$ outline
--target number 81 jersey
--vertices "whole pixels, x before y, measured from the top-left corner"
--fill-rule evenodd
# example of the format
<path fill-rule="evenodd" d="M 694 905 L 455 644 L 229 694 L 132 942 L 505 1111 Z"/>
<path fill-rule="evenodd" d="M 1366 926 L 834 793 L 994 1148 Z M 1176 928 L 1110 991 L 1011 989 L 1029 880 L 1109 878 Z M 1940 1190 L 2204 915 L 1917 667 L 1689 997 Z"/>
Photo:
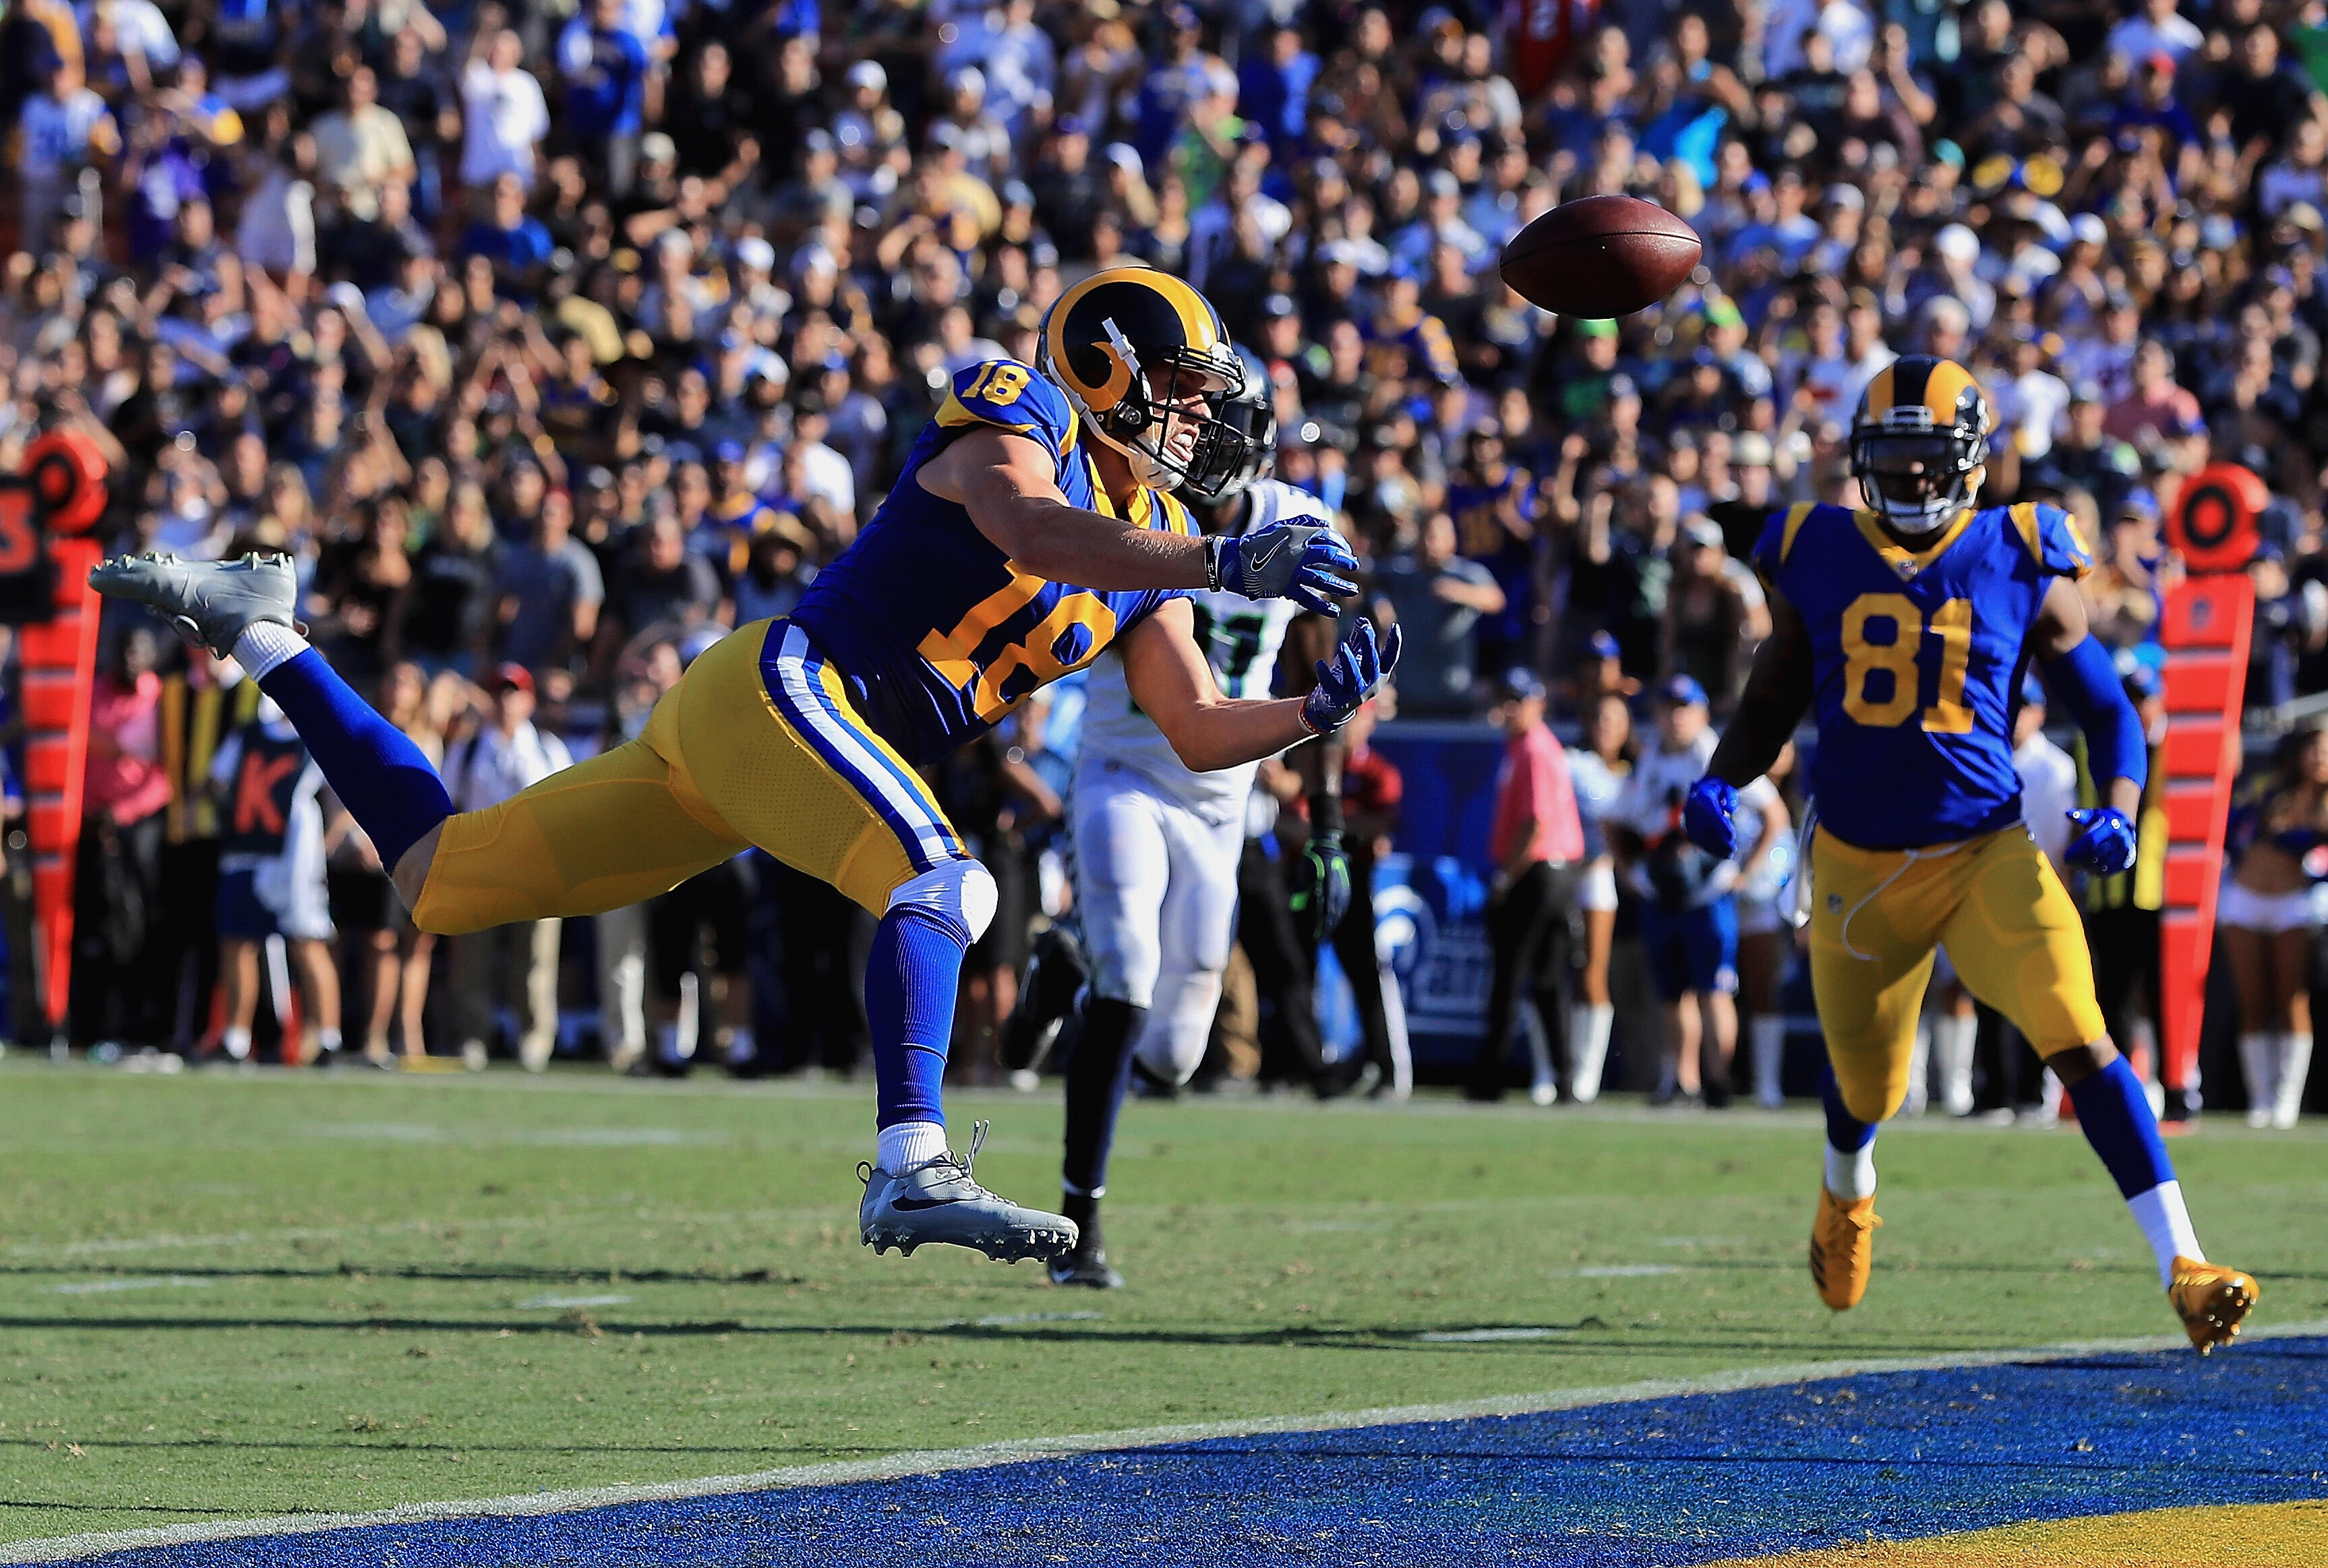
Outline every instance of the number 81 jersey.
<path fill-rule="evenodd" d="M 1111 765 L 1137 772 L 1160 795 L 1193 809 L 1210 822 L 1243 812 L 1258 763 L 1206 774 L 1194 773 L 1182 764 L 1155 724 L 1141 711 L 1127 688 L 1121 657 L 1111 653 L 1094 665 L 1089 677 L 1077 771 Z M 1267 699 L 1286 631 L 1300 607 L 1284 597 L 1256 602 L 1225 591 L 1191 594 L 1198 640 L 1223 695 L 1234 699 Z M 1247 505 L 1236 536 L 1284 521 L 1328 521 L 1321 503 L 1306 493 L 1278 480 L 1260 480 L 1246 490 Z"/>
<path fill-rule="evenodd" d="M 1805 502 L 1770 518 L 1754 549 L 1755 567 L 1801 615 L 1812 644 L 1818 743 L 1809 773 L 1822 829 L 1861 849 L 1896 850 L 1955 842 L 2013 825 L 2020 819 L 2020 784 L 2013 759 L 2011 717 L 2027 638 L 2053 578 L 2081 577 L 2093 564 L 2069 516 L 2059 509 L 2027 503 L 1964 512 L 1920 550 L 1890 538 L 1873 513 Z"/>

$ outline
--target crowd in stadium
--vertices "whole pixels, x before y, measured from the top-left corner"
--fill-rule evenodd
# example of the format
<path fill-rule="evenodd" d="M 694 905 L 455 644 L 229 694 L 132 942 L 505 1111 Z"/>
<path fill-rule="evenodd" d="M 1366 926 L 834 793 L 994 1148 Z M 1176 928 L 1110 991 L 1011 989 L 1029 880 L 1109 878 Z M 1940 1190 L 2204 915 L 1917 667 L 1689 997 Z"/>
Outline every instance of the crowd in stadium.
<path fill-rule="evenodd" d="M 1044 308 L 1093 269 L 1134 258 L 1188 278 L 1268 369 L 1281 439 L 1276 474 L 1320 498 L 1367 565 L 1365 604 L 1406 628 L 1395 715 L 1525 722 L 1540 710 L 1568 737 L 1590 846 L 1629 763 L 1681 707 L 1724 714 L 1767 622 L 1760 587 L 1705 513 L 1715 502 L 1854 501 L 1845 437 L 1862 389 L 1898 353 L 1952 356 L 1980 378 L 1998 421 L 1983 501 L 2055 500 L 2097 546 L 2088 604 L 2136 694 L 2154 693 L 2160 597 L 2180 571 L 2159 526 L 2190 474 L 2229 458 L 2269 483 L 2248 703 L 2263 709 L 2328 688 L 2328 558 L 2321 535 L 2328 306 L 2328 5 L 1947 0 L 1549 0 L 1511 5 L 914 0 L 584 0 L 573 5 L 400 0 L 9 0 L 0 22 L 0 115 L 14 178 L 0 308 L 0 468 L 44 427 L 86 430 L 112 464 L 109 544 L 202 556 L 291 551 L 317 645 L 442 764 L 457 805 L 486 804 L 638 728 L 690 659 L 730 627 L 784 612 L 871 515 L 954 370 L 1001 353 L 1032 363 Z M 411 929 L 361 835 L 323 798 L 238 812 L 237 770 L 269 743 L 253 688 L 115 606 L 106 622 L 80 875 L 76 1040 L 249 1052 L 261 956 L 230 915 L 288 834 L 320 834 L 329 896 L 280 919 L 314 1043 L 357 1053 L 551 1056 L 560 996 L 598 995 L 610 1058 L 675 1066 L 683 991 L 737 1068 L 850 1065 L 863 1028 L 847 984 L 863 924 L 832 890 L 756 855 L 563 937 L 556 922 L 437 944 Z M 1057 906 L 1058 740 L 1037 704 L 941 770 L 939 794 L 1003 887 L 1005 917 L 972 954 L 955 1060 L 985 1073 L 1033 921 Z M 1665 305 L 1614 323 L 1552 317 L 1501 286 L 1499 246 L 1555 203 L 1608 192 L 1652 197 L 1703 235 L 1705 267 Z M 1583 1004 L 1605 1005 L 1615 894 L 1577 927 Z M 2268 960 L 2304 906 L 2239 972 L 2257 1020 L 2297 1004 Z M 2282 783 L 2318 809 L 2328 757 L 2298 745 Z M 1774 1016 L 1776 943 L 1744 977 L 1749 1011 Z M 2307 887 L 2240 862 L 2261 897 Z M 1695 1054 L 1682 1053 L 1668 1089 L 1696 1092 Z"/>

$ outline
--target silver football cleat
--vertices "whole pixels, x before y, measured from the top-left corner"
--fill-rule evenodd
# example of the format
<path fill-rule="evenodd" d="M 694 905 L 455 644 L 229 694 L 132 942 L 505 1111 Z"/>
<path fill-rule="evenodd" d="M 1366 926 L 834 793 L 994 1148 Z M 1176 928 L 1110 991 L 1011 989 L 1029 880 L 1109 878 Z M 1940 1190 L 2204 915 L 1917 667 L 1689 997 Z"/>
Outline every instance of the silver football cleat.
<path fill-rule="evenodd" d="M 893 1245 L 909 1256 L 917 1246 L 937 1244 L 964 1246 L 999 1261 L 1057 1258 L 1073 1251 L 1080 1236 L 1075 1223 L 1061 1216 L 1022 1207 L 986 1190 L 973 1179 L 972 1166 L 990 1123 L 977 1121 L 967 1156 L 949 1151 L 917 1168 L 894 1174 L 861 1162 L 858 1171 L 866 1187 L 859 1215 L 862 1241 L 880 1253 Z"/>

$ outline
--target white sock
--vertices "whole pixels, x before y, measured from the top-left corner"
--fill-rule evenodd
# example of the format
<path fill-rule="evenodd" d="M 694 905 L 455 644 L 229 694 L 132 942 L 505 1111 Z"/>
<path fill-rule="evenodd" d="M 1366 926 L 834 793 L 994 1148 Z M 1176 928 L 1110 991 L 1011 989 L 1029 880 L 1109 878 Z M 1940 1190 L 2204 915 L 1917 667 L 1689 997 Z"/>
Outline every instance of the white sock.
<path fill-rule="evenodd" d="M 1757 1099 L 1765 1105 L 1778 1105 L 1782 1100 L 1781 1080 L 1786 1037 L 1786 1020 L 1783 1016 L 1755 1015 L 1749 1028 Z"/>
<path fill-rule="evenodd" d="M 2276 1103 L 2278 1056 L 2277 1037 L 2270 1032 L 2257 1031 L 2239 1034 L 2237 1041 L 2249 1103 L 2248 1120 L 2250 1125 L 2265 1125 Z"/>
<path fill-rule="evenodd" d="M 2178 1180 L 2169 1180 L 2126 1200 L 2130 1210 L 2152 1248 L 2160 1271 L 2163 1285 L 2172 1285 L 2173 1263 L 2177 1255 L 2201 1263 L 2205 1261 L 2185 1206 Z"/>
<path fill-rule="evenodd" d="M 1933 1031 L 1930 1019 L 1928 1015 L 1920 1019 L 1914 1034 L 1906 1094 L 1901 1109 L 1901 1113 L 1919 1116 L 1925 1113 L 1928 1103 L 1929 1074 Z"/>
<path fill-rule="evenodd" d="M 1826 1189 L 1839 1199 L 1849 1201 L 1873 1197 L 1876 1189 L 1876 1175 L 1873 1154 L 1874 1140 L 1871 1140 L 1855 1152 L 1844 1152 L 1828 1144 L 1824 1145 Z"/>
<path fill-rule="evenodd" d="M 1974 1050 L 1977 1026 L 1976 1016 L 1952 1014 L 1943 1015 L 1933 1022 L 1933 1050 L 1943 1103 L 1949 1115 L 1964 1115 L 1973 1107 L 1972 1079 Z"/>
<path fill-rule="evenodd" d="M 947 1151 L 946 1131 L 943 1122 L 921 1121 L 903 1122 L 879 1130 L 876 1168 L 896 1176 L 926 1164 Z"/>
<path fill-rule="evenodd" d="M 229 1027 L 222 1031 L 221 1042 L 226 1054 L 232 1059 L 238 1061 L 247 1060 L 250 1055 L 253 1038 L 249 1028 Z"/>
<path fill-rule="evenodd" d="M 258 680 L 308 649 L 311 645 L 292 628 L 277 622 L 254 622 L 239 634 L 231 651 L 234 658 L 252 679 Z"/>
<path fill-rule="evenodd" d="M 2278 1037 L 2279 1047 L 2272 1124 L 2282 1129 L 2293 1128 L 2297 1123 L 2308 1075 L 2308 1067 L 2313 1047 L 2313 1035 L 2308 1032 L 2284 1034 Z"/>
<path fill-rule="evenodd" d="M 342 1030 L 336 1028 L 318 1028 L 318 1045 L 321 1051 L 333 1054 L 342 1048 L 343 1041 Z"/>
<path fill-rule="evenodd" d="M 730 1030 L 727 1058 L 730 1065 L 743 1065 L 755 1060 L 756 1047 L 754 1028 L 747 1027 L 739 1027 Z"/>
<path fill-rule="evenodd" d="M 1571 1009 L 1572 1091 L 1580 1104 L 1593 1102 L 1600 1093 L 1614 1013 L 1612 1005 L 1597 1005 L 1582 1004 Z"/>

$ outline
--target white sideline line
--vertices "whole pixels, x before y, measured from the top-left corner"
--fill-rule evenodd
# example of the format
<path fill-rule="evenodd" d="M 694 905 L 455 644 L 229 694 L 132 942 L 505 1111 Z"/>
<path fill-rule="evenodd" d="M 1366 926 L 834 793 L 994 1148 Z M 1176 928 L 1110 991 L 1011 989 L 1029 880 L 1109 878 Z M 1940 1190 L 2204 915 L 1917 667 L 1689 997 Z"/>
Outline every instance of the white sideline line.
<path fill-rule="evenodd" d="M 402 1506 L 390 1509 L 185 1524 L 24 1541 L 0 1545 L 0 1563 L 64 1561 L 139 1547 L 312 1533 L 480 1516 L 531 1516 L 637 1502 L 681 1500 L 757 1491 L 878 1480 L 1073 1457 L 1078 1454 L 1287 1432 L 1318 1432 L 1529 1413 L 1858 1376 L 1989 1366 L 2114 1353 L 2188 1349 L 2188 1339 L 2180 1334 L 2067 1343 L 1933 1357 L 1842 1359 L 1460 1402 L 1161 1426 L 1008 1441 L 962 1449 L 903 1452 L 866 1460 L 783 1468 L 749 1474 Z M 2328 1335 L 2328 1319 L 2279 1325 L 2249 1333 L 2249 1340 Z"/>

